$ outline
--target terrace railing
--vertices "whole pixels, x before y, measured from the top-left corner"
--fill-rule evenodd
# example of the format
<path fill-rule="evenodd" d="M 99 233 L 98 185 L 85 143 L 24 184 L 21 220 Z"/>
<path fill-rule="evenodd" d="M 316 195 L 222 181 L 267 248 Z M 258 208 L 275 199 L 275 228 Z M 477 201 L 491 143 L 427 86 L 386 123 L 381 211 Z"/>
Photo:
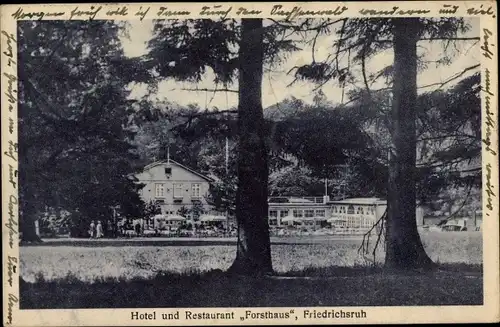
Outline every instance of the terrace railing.
<path fill-rule="evenodd" d="M 268 203 L 300 203 L 301 199 L 305 203 L 310 202 L 314 203 L 319 204 L 323 203 L 324 200 L 323 197 L 271 197 L 268 199 Z"/>

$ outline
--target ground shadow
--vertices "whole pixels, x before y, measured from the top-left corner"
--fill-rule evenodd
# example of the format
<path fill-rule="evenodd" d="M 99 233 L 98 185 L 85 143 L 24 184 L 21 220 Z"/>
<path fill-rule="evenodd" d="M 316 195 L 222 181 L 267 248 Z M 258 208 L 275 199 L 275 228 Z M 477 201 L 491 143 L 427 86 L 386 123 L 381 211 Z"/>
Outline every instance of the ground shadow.
<path fill-rule="evenodd" d="M 20 289 L 20 309 L 115 308 L 144 308 L 161 307 L 168 308 L 191 307 L 264 307 L 359 306 L 413 306 L 436 305 L 483 305 L 483 286 L 482 265 L 442 265 L 439 271 L 432 272 L 390 273 L 379 268 L 353 267 L 333 267 L 318 269 L 310 269 L 267 277 L 253 278 L 241 276 L 231 276 L 219 270 L 203 273 L 178 274 L 162 273 L 151 279 L 99 279 L 91 283 L 83 282 L 72 276 L 53 281 L 46 281 L 40 275 L 35 283 L 29 283 L 21 280 Z"/>

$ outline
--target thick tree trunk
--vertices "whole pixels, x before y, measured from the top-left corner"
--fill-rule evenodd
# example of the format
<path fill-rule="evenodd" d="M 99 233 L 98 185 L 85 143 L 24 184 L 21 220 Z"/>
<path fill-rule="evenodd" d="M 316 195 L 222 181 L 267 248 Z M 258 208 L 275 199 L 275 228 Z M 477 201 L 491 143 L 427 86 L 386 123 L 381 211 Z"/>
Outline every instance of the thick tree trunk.
<path fill-rule="evenodd" d="M 35 221 L 37 212 L 36 197 L 33 189 L 35 188 L 33 178 L 34 180 L 31 158 L 32 158 L 28 151 L 29 147 L 22 143 L 20 143 L 18 150 L 19 166 L 18 170 L 19 200 L 18 212 L 19 222 L 20 241 L 23 243 L 42 242 L 41 238 L 36 231 Z M 19 128 L 23 128 L 22 124 Z"/>
<path fill-rule="evenodd" d="M 242 19 L 242 36 L 239 53 L 240 66 L 239 73 L 239 91 L 238 122 L 239 144 L 238 169 L 238 187 L 236 197 L 236 216 L 238 227 L 237 256 L 229 271 L 240 274 L 251 275 L 259 275 L 272 272 L 269 230 L 267 217 L 268 213 L 267 195 L 268 191 L 268 156 L 265 138 L 265 132 L 261 94 L 263 69 L 263 32 L 262 19 Z"/>
<path fill-rule="evenodd" d="M 25 217 L 20 225 L 20 230 L 22 234 L 21 238 L 21 242 L 31 243 L 34 242 L 41 242 L 41 238 L 37 235 L 36 231 L 35 222 L 33 219 Z"/>
<path fill-rule="evenodd" d="M 385 264 L 387 268 L 402 269 L 431 268 L 433 263 L 424 250 L 417 228 L 416 219 L 416 182 L 415 178 L 416 164 L 416 110 L 415 106 L 417 97 L 417 47 L 419 23 L 418 19 L 396 19 L 394 29 L 394 70 L 392 116 L 392 126 L 391 130 L 394 149 L 390 157 L 389 168 L 388 213 L 388 219 L 386 227 L 386 255 Z"/>
<path fill-rule="evenodd" d="M 36 208 L 33 204 L 35 200 L 32 196 L 26 196 L 20 198 L 23 200 L 20 205 L 20 209 L 19 211 L 20 215 L 19 224 L 21 235 L 20 240 L 24 243 L 41 242 L 42 240 L 36 232 L 35 220 Z"/>

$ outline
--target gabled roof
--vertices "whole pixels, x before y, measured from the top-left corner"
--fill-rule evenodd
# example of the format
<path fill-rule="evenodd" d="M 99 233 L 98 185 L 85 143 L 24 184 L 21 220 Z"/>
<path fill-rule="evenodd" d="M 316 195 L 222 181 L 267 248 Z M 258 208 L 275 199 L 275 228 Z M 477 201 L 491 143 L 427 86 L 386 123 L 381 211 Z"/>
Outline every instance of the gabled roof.
<path fill-rule="evenodd" d="M 161 160 L 157 161 L 145 166 L 143 170 L 144 171 L 156 166 L 171 163 L 169 164 L 174 164 L 194 174 L 208 181 L 209 182 L 213 182 L 213 179 L 196 171 L 181 164 L 171 159 L 169 160 Z"/>

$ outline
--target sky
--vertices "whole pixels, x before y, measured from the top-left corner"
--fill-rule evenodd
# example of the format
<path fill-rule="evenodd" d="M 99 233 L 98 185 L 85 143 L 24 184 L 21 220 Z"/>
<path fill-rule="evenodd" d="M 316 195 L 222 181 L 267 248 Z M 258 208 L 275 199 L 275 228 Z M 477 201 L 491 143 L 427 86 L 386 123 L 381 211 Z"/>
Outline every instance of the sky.
<path fill-rule="evenodd" d="M 291 68 L 312 62 L 312 46 L 303 46 L 302 50 L 291 54 L 286 62 L 271 71 L 265 71 L 263 79 L 262 101 L 265 108 L 292 96 L 307 102 L 311 103 L 315 93 L 315 84 L 308 82 L 298 82 L 288 87 L 293 80 L 293 74 L 286 75 Z M 217 107 L 222 110 L 237 106 L 238 97 L 236 93 L 230 92 L 221 92 L 187 91 L 181 89 L 185 88 L 214 89 L 213 74 L 207 73 L 204 79 L 197 84 L 177 82 L 172 80 L 162 81 L 159 85 L 158 93 L 151 96 L 153 100 L 174 102 L 184 106 L 190 104 L 196 104 L 203 109 Z M 457 50 L 449 52 L 456 53 L 450 65 L 441 65 L 429 64 L 428 68 L 419 73 L 417 80 L 418 86 L 422 86 L 445 81 L 465 69 L 480 62 L 480 42 L 466 41 L 455 42 Z M 147 53 L 147 43 L 152 36 L 153 21 L 149 20 L 131 21 L 128 32 L 130 38 L 122 38 L 125 54 L 130 57 L 140 56 Z M 426 60 L 434 61 L 442 57 L 444 51 L 442 42 L 420 41 L 418 52 L 425 54 Z M 391 49 L 375 56 L 367 62 L 366 69 L 368 74 L 376 72 L 389 65 L 393 62 L 393 54 Z M 315 59 L 320 62 L 332 51 L 331 45 L 336 35 L 326 35 L 319 38 L 316 44 Z M 341 103 L 342 91 L 338 84 L 332 81 L 324 85 L 321 89 L 330 102 Z M 132 98 L 141 98 L 147 94 L 146 85 L 132 85 Z M 472 28 L 466 36 L 474 37 L 479 36 L 479 19 L 471 19 Z M 372 86 L 372 90 L 387 87 L 382 79 Z M 421 89 L 422 93 L 436 88 Z M 462 76 L 465 77 L 475 72 L 470 71 Z M 360 70 L 358 69 L 354 72 L 360 76 Z M 228 88 L 236 90 L 236 85 Z M 359 87 L 363 85 L 360 80 Z"/>

